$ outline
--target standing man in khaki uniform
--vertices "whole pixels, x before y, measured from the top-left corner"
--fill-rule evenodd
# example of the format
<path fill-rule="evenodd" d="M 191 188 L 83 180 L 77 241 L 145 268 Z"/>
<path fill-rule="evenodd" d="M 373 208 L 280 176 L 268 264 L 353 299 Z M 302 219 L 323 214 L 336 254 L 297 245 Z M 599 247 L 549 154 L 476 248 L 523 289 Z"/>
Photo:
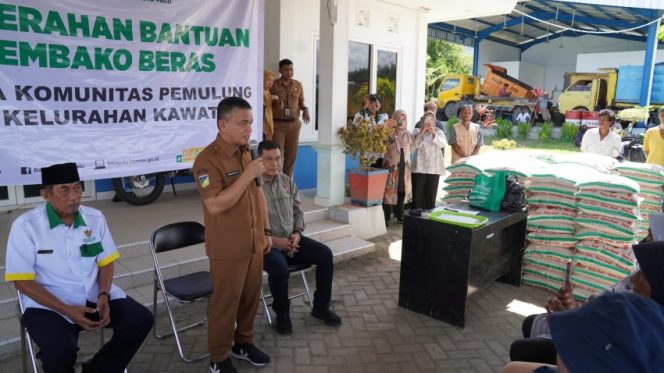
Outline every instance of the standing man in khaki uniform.
<path fill-rule="evenodd" d="M 206 253 L 209 258 L 213 292 L 209 302 L 208 317 L 208 349 L 211 357 L 210 372 L 215 373 L 236 372 L 228 355 L 249 361 L 253 366 L 265 366 L 271 359 L 253 345 L 253 324 L 258 305 L 262 281 L 263 255 L 271 249 L 272 243 L 263 190 L 253 181 L 265 171 L 261 158 L 252 161 L 247 145 L 252 131 L 253 118 L 250 104 L 242 98 L 229 97 L 222 100 L 217 107 L 217 124 L 219 132 L 215 141 L 207 146 L 198 156 L 194 164 L 193 171 L 202 200 L 205 227 Z"/>
<path fill-rule="evenodd" d="M 283 173 L 290 177 L 293 175 L 293 169 L 297 153 L 297 148 L 299 140 L 299 134 L 301 126 L 300 115 L 300 111 L 302 111 L 302 118 L 307 125 L 310 121 L 310 115 L 308 109 L 304 103 L 303 88 L 301 82 L 293 79 L 294 72 L 293 67 L 293 62 L 288 59 L 284 59 L 279 62 L 280 79 L 275 80 L 270 92 L 279 97 L 279 101 L 273 102 L 273 108 L 274 134 L 273 139 L 281 148 L 284 154 Z"/>
<path fill-rule="evenodd" d="M 470 105 L 463 105 L 459 114 L 460 122 L 454 125 L 450 134 L 449 143 L 452 147 L 452 164 L 456 163 L 459 159 L 478 154 L 480 149 L 483 144 L 483 136 L 478 124 L 471 122 L 473 111 L 473 107 Z"/>

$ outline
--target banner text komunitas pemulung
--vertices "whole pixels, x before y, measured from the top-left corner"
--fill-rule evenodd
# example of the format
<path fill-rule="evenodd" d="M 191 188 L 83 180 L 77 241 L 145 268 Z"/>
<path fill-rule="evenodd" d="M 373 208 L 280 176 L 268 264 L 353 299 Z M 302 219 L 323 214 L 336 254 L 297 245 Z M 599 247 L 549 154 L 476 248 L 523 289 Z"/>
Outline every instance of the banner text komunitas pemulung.
<path fill-rule="evenodd" d="M 94 179 L 189 168 L 199 150 L 215 139 L 216 131 L 216 105 L 224 97 L 235 96 L 247 99 L 254 109 L 254 137 L 260 138 L 262 118 L 262 23 L 263 1 L 238 0 L 219 2 L 200 0 L 149 1 L 143 0 L 119 0 L 112 2 L 93 0 L 83 3 L 75 0 L 45 1 L 0 1 L 0 185 L 37 184 L 40 180 L 39 169 L 50 164 L 70 161 L 77 162 L 82 179 Z"/>

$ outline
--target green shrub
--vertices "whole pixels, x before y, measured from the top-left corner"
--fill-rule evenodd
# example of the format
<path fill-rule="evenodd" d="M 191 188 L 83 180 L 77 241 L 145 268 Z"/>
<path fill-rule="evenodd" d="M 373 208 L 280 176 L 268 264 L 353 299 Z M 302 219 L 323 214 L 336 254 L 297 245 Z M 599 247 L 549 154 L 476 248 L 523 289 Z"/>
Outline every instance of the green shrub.
<path fill-rule="evenodd" d="M 502 118 L 497 118 L 496 121 L 496 136 L 499 138 L 511 138 L 512 136 L 512 122 L 506 119 Z"/>
<path fill-rule="evenodd" d="M 507 139 L 504 139 L 500 140 L 493 140 L 491 144 L 494 149 L 507 150 L 513 149 L 516 148 L 517 144 L 514 140 Z"/>
<path fill-rule="evenodd" d="M 446 136 L 448 136 L 449 137 L 453 129 L 453 125 L 461 121 L 459 119 L 458 117 L 451 117 L 446 123 Z"/>
<path fill-rule="evenodd" d="M 539 134 L 539 138 L 541 141 L 545 141 L 550 139 L 551 138 L 552 124 L 549 122 L 544 122 L 542 126 Z"/>
<path fill-rule="evenodd" d="M 530 128 L 528 123 L 526 122 L 522 122 L 520 123 L 519 123 L 517 128 L 518 132 L 518 137 L 521 139 L 527 139 L 529 130 Z"/>
<path fill-rule="evenodd" d="M 562 128 L 561 139 L 565 141 L 575 141 L 577 135 L 579 130 L 577 124 L 573 123 L 572 123 L 567 122 L 563 123 Z"/>

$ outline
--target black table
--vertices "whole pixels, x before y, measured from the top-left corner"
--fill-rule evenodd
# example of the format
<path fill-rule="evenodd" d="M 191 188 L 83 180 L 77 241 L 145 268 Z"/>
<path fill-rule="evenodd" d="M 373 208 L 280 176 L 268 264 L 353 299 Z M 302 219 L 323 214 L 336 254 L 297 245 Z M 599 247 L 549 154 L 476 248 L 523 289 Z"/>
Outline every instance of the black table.
<path fill-rule="evenodd" d="M 496 279 L 519 287 L 523 254 L 525 243 L 527 213 L 489 212 L 479 210 L 481 215 L 489 219 L 485 225 L 475 229 L 471 229 L 434 221 L 421 217 L 405 216 L 403 231 L 399 296 L 398 305 L 430 317 L 463 327 L 465 323 L 465 303 L 470 289 L 475 290 Z M 467 203 L 449 205 L 449 207 L 473 210 Z"/>

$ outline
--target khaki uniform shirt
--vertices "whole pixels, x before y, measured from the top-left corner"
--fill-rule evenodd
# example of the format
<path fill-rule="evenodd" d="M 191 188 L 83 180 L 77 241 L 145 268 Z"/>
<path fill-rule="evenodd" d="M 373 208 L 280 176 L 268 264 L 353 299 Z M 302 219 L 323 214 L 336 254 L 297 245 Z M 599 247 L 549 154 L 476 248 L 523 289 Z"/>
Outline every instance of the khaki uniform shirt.
<path fill-rule="evenodd" d="M 279 237 L 287 237 L 295 231 L 303 231 L 305 227 L 304 224 L 303 212 L 300 207 L 301 201 L 299 197 L 297 188 L 293 180 L 283 173 L 280 173 L 272 180 L 263 179 L 263 189 L 265 196 L 270 224 L 274 236 Z"/>
<path fill-rule="evenodd" d="M 469 127 L 467 128 L 460 122 L 453 126 L 450 136 L 449 144 L 457 144 L 466 153 L 472 152 L 477 145 L 483 146 L 483 138 L 478 124 L 471 122 L 469 123 Z M 451 163 L 453 164 L 460 159 L 464 156 L 456 153 L 452 147 L 452 158 Z"/>
<path fill-rule="evenodd" d="M 272 103 L 273 115 L 275 121 L 292 121 L 298 119 L 300 116 L 300 110 L 305 108 L 303 89 L 302 83 L 294 79 L 293 79 L 287 84 L 280 78 L 275 80 L 273 85 L 270 90 L 270 93 L 278 96 L 280 101 Z M 290 107 L 290 117 L 286 116 L 285 109 Z"/>
<path fill-rule="evenodd" d="M 236 259 L 249 257 L 256 252 L 262 251 L 267 243 L 264 231 L 266 225 L 264 221 L 258 187 L 251 181 L 235 205 L 220 214 L 214 215 L 210 214 L 204 204 L 203 209 L 205 229 L 205 244 L 207 256 L 211 259 Z M 216 140 L 201 151 L 194 163 L 193 172 L 202 201 L 215 196 L 238 180 L 245 167 L 251 160 L 251 155 L 247 147 L 240 147 L 226 142 L 218 134 Z"/>

